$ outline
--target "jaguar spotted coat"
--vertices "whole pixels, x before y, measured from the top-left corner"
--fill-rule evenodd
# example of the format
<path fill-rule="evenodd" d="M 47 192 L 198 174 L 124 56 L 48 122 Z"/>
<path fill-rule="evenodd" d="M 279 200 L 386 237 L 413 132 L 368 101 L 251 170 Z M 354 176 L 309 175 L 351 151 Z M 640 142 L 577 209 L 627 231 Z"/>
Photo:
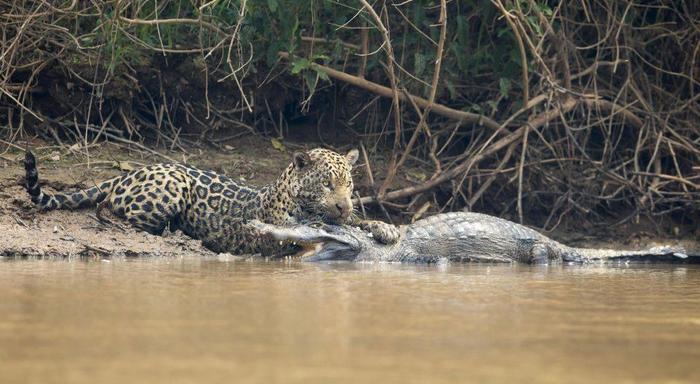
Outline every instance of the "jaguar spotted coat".
<path fill-rule="evenodd" d="M 153 234 L 162 234 L 167 227 L 173 230 L 180 229 L 189 236 L 201 240 L 204 246 L 217 252 L 273 254 L 282 251 L 270 238 L 264 237 L 245 223 L 254 219 L 271 224 L 280 225 L 319 220 L 330 223 L 354 223 L 366 228 L 381 241 L 392 242 L 398 238 L 398 231 L 393 226 L 373 221 L 358 221 L 351 218 L 353 209 L 351 198 L 353 187 L 351 169 L 358 157 L 357 149 L 343 155 L 329 150 L 319 148 L 308 151 L 294 153 L 292 162 L 274 182 L 259 188 L 243 185 L 225 176 L 183 164 L 158 164 L 144 167 L 102 182 L 90 188 L 69 193 L 47 193 L 40 188 L 35 156 L 28 150 L 25 157 L 26 187 L 33 202 L 42 210 L 73 209 L 96 205 L 99 218 L 103 209 L 107 209 L 117 216 L 126 220 L 132 225 Z"/>

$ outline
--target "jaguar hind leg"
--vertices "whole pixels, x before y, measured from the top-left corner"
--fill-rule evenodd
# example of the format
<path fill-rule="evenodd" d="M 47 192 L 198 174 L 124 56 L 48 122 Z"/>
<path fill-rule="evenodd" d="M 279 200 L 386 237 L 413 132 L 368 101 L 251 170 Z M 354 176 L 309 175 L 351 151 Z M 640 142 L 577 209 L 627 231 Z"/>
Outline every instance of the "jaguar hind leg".
<path fill-rule="evenodd" d="M 184 204 L 177 201 L 170 201 L 166 204 L 162 203 L 163 192 L 156 189 L 154 193 L 156 197 L 150 200 L 141 200 L 138 195 L 134 200 L 138 203 L 133 203 L 126 207 L 121 211 L 128 222 L 132 225 L 145 231 L 155 235 L 162 235 L 165 230 L 174 223 L 178 223 L 183 210 Z M 182 200 L 181 196 L 176 200 Z"/>
<path fill-rule="evenodd" d="M 121 224 L 115 221 L 104 215 L 104 211 L 106 210 L 111 212 L 110 202 L 107 198 L 97 205 L 95 215 L 100 223 L 117 228 L 123 232 L 126 228 Z"/>
<path fill-rule="evenodd" d="M 184 181 L 184 177 L 172 169 L 159 169 L 155 167 L 150 169 L 146 168 L 146 172 L 136 172 L 125 177 L 116 187 L 108 199 L 110 210 L 118 216 L 125 219 L 133 226 L 155 235 L 161 235 L 169 225 L 182 215 L 185 209 L 185 198 L 188 194 L 189 187 Z"/>

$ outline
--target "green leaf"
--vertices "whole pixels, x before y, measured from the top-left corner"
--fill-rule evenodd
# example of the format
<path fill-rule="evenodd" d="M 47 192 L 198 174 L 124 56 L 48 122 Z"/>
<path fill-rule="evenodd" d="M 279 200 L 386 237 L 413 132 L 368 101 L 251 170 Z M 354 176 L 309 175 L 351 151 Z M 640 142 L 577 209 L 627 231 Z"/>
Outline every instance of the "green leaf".
<path fill-rule="evenodd" d="M 266 62 L 268 67 L 272 67 L 279 59 L 278 52 L 283 50 L 283 46 L 282 46 L 281 42 L 276 41 L 269 44 L 267 49 L 266 56 Z"/>
<path fill-rule="evenodd" d="M 322 53 L 315 53 L 317 54 L 313 54 L 311 57 L 312 60 L 318 60 L 329 61 L 330 59 L 331 58 L 327 55 Z"/>
<path fill-rule="evenodd" d="M 418 182 L 425 182 L 427 179 L 427 175 L 423 172 L 419 170 L 415 169 L 411 169 L 409 168 L 405 173 L 406 177 L 409 181 Z"/>
<path fill-rule="evenodd" d="M 508 27 L 507 26 L 503 26 L 497 30 L 497 37 L 500 38 L 504 36 L 504 35 L 508 35 L 512 34 L 512 30 Z"/>
<path fill-rule="evenodd" d="M 457 42 L 461 45 L 466 45 L 468 42 L 468 20 L 463 16 L 459 16 L 457 19 Z"/>
<path fill-rule="evenodd" d="M 526 19 L 531 26 L 533 28 L 534 28 L 538 35 L 542 36 L 542 30 L 540 25 L 536 18 L 533 16 L 527 16 Z"/>
<path fill-rule="evenodd" d="M 318 73 L 319 78 L 325 81 L 331 82 L 331 81 L 327 73 L 323 72 L 319 70 L 316 70 L 317 75 Z"/>
<path fill-rule="evenodd" d="M 415 76 L 419 76 L 423 74 L 426 68 L 427 64 L 427 58 L 426 56 L 416 52 L 415 54 L 414 52 L 414 64 Z"/>
<path fill-rule="evenodd" d="M 278 4 L 277 0 L 267 0 L 267 4 L 271 12 L 275 13 L 276 12 L 278 8 Z"/>
<path fill-rule="evenodd" d="M 279 151 L 284 152 L 285 150 L 285 146 L 281 138 L 272 138 L 271 140 L 271 144 L 273 148 Z"/>
<path fill-rule="evenodd" d="M 302 72 L 302 71 L 310 68 L 311 63 L 308 59 L 304 58 L 295 58 L 292 62 L 292 66 L 291 73 L 294 74 L 298 74 Z"/>
<path fill-rule="evenodd" d="M 423 4 L 420 3 L 422 2 L 415 2 L 414 5 L 414 12 L 413 23 L 416 25 L 423 25 L 426 21 L 426 17 L 424 8 Z"/>
<path fill-rule="evenodd" d="M 508 94 L 512 84 L 511 85 L 511 80 L 507 78 L 500 78 L 499 83 L 499 90 L 502 97 L 507 98 L 508 98 Z"/>
<path fill-rule="evenodd" d="M 318 77 L 315 72 L 305 72 L 303 76 L 306 84 L 309 89 L 309 91 L 312 95 L 314 93 L 318 82 Z"/>
<path fill-rule="evenodd" d="M 551 8 L 546 4 L 536 4 L 536 6 L 545 16 L 550 17 L 553 15 L 553 12 Z"/>
<path fill-rule="evenodd" d="M 459 70 L 465 72 L 469 69 L 468 66 L 468 59 L 466 51 L 462 45 L 455 44 L 450 47 L 450 49 L 453 53 L 457 60 L 457 66 Z"/>
<path fill-rule="evenodd" d="M 493 100 L 490 100 L 486 102 L 489 107 L 491 108 L 492 112 L 496 111 L 498 108 L 498 104 L 497 102 Z"/>
<path fill-rule="evenodd" d="M 454 85 L 450 80 L 446 80 L 445 82 L 450 96 L 451 101 L 456 99 L 458 94 L 456 89 Z"/>

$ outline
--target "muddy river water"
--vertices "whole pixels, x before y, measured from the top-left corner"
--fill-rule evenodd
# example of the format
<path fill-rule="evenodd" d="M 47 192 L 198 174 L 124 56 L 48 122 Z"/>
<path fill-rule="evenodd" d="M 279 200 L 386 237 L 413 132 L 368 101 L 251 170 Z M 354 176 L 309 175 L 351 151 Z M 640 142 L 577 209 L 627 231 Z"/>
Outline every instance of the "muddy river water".
<path fill-rule="evenodd" d="M 291 262 L 252 262 L 194 257 L 181 259 L 139 259 L 102 261 L 0 260 L 0 383 L 276 383 L 343 383 L 552 382 L 700 382 L 700 267 L 692 265 L 562 266 L 539 267 L 494 265 L 432 266 L 359 264 L 318 264 Z"/>

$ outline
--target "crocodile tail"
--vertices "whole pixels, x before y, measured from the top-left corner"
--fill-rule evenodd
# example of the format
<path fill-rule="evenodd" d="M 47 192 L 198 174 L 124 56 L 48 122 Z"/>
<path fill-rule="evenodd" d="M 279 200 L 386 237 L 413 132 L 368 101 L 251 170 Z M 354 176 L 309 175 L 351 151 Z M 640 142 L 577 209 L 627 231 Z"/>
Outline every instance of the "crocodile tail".
<path fill-rule="evenodd" d="M 41 209 L 45 210 L 64 209 L 73 209 L 95 205 L 105 199 L 116 183 L 119 177 L 108 180 L 98 185 L 86 189 L 68 193 L 49 193 L 42 191 L 39 181 L 38 171 L 34 154 L 28 149 L 25 154 L 25 186 L 27 191 L 31 198 L 31 201 Z"/>
<path fill-rule="evenodd" d="M 565 261 L 575 261 L 579 262 L 596 261 L 602 261 L 620 259 L 631 259 L 652 257 L 663 258 L 667 257 L 684 259 L 688 257 L 686 251 L 681 247 L 677 247 L 664 245 L 641 250 L 621 250 L 599 249 L 575 248 L 570 248 L 567 256 L 563 257 Z"/>

